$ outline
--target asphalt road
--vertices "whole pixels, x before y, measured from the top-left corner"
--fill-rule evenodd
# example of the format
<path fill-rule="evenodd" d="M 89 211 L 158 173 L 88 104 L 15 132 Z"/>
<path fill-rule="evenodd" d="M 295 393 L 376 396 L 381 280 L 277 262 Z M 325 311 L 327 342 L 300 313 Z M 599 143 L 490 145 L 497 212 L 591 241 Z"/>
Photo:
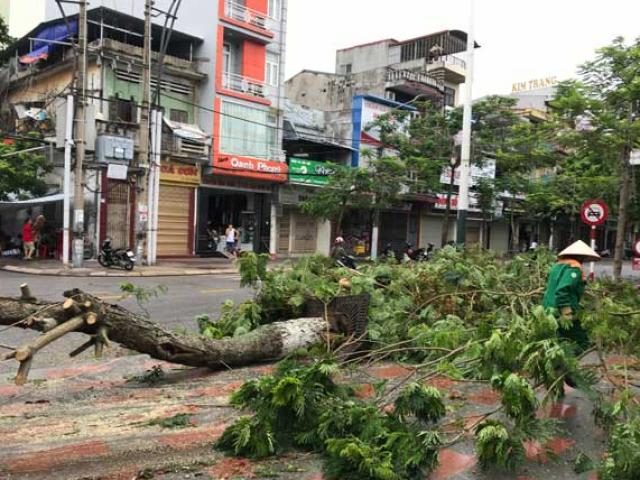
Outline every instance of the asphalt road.
<path fill-rule="evenodd" d="M 128 281 L 137 286 L 149 289 L 164 284 L 167 288 L 166 293 L 152 299 L 144 306 L 148 311 L 151 319 L 169 330 L 184 329 L 193 332 L 197 332 L 195 316 L 205 313 L 217 318 L 224 300 L 230 299 L 238 303 L 250 297 L 251 290 L 239 288 L 239 275 L 233 275 L 123 278 L 113 277 L 90 277 L 86 278 L 26 275 L 0 271 L 0 296 L 19 296 L 19 284 L 28 283 L 34 296 L 40 299 L 54 301 L 62 299 L 62 291 L 77 287 L 110 303 L 117 303 L 135 312 L 143 313 L 133 298 L 124 299 L 120 287 L 121 283 Z M 79 334 L 70 334 L 47 347 L 47 355 L 39 354 L 34 358 L 34 367 L 53 361 L 60 363 L 69 363 L 67 354 L 86 340 L 86 336 Z M 0 344 L 13 346 L 18 345 L 37 334 L 20 329 L 0 327 Z M 85 359 L 89 354 L 89 350 L 80 357 Z M 0 354 L 6 350 L 0 349 Z"/>

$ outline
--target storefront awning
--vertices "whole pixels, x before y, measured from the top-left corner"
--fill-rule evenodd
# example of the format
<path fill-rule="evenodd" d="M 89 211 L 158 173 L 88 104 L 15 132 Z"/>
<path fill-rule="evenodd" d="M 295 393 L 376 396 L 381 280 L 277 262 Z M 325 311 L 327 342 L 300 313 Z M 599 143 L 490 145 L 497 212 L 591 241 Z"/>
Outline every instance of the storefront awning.
<path fill-rule="evenodd" d="M 10 201 L 0 201 L 0 207 L 18 207 L 16 208 L 26 207 L 32 205 L 37 205 L 62 201 L 64 200 L 64 194 L 60 193 L 31 199 Z"/>
<path fill-rule="evenodd" d="M 172 121 L 164 117 L 165 124 L 170 128 L 174 135 L 185 139 L 197 141 L 207 145 L 209 139 L 208 135 L 197 125 L 178 122 Z"/>

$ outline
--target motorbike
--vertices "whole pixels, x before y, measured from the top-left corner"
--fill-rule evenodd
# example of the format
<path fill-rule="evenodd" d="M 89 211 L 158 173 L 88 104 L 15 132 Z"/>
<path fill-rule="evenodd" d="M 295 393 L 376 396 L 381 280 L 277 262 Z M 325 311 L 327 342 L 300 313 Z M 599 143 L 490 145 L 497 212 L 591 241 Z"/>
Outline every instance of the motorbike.
<path fill-rule="evenodd" d="M 98 256 L 98 261 L 100 265 L 106 268 L 119 267 L 129 271 L 134 268 L 135 256 L 133 252 L 129 249 L 113 249 L 112 245 L 112 241 L 110 238 L 106 238 L 101 247 L 101 250 Z"/>
<path fill-rule="evenodd" d="M 216 229 L 211 228 L 207 228 L 207 232 L 208 240 L 207 247 L 210 252 L 213 252 L 217 251 L 218 247 L 219 244 L 221 239 L 219 234 Z"/>
<path fill-rule="evenodd" d="M 347 255 L 342 255 L 336 259 L 336 261 L 340 266 L 354 270 L 357 269 L 357 265 L 354 259 L 351 257 Z"/>
<path fill-rule="evenodd" d="M 414 249 L 412 245 L 408 243 L 404 253 L 404 262 L 412 261 L 421 262 L 430 260 L 432 258 L 434 245 L 429 243 L 426 249 L 422 248 Z"/>
<path fill-rule="evenodd" d="M 396 260 L 396 254 L 392 247 L 391 243 L 387 243 L 389 244 L 386 244 L 382 252 L 381 253 L 381 259 L 386 260 Z"/>

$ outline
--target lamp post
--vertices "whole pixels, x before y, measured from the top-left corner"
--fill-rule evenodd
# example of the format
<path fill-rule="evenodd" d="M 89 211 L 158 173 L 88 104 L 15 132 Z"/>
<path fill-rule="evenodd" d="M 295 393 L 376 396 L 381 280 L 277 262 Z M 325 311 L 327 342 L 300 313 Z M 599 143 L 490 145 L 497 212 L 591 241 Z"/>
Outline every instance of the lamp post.
<path fill-rule="evenodd" d="M 474 36 L 475 20 L 475 0 L 469 0 L 470 4 L 470 21 L 467 39 L 467 73 L 464 92 L 465 92 L 463 115 L 462 144 L 461 153 L 460 175 L 456 232 L 456 243 L 460 245 L 464 245 L 466 241 L 466 223 L 469 204 L 469 194 L 470 172 L 471 148 L 472 104 L 472 94 L 474 63 L 474 56 L 475 40 Z"/>

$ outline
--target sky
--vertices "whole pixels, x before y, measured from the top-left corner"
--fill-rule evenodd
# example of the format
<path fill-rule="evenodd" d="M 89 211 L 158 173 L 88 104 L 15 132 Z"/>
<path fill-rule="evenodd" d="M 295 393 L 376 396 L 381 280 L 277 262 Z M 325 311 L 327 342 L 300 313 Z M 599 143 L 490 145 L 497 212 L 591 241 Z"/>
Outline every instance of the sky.
<path fill-rule="evenodd" d="M 595 49 L 608 44 L 619 35 L 630 40 L 640 36 L 640 0 L 476 0 L 476 40 L 481 46 L 475 57 L 474 98 L 490 94 L 510 94 L 513 83 L 554 76 L 561 80 L 575 76 L 578 65 L 593 57 Z M 469 30 L 469 0 L 323 0 L 319 2 L 308 0 L 289 0 L 286 72 L 287 79 L 304 68 L 332 72 L 335 68 L 335 50 L 384 38 L 407 39 L 446 29 Z"/>

